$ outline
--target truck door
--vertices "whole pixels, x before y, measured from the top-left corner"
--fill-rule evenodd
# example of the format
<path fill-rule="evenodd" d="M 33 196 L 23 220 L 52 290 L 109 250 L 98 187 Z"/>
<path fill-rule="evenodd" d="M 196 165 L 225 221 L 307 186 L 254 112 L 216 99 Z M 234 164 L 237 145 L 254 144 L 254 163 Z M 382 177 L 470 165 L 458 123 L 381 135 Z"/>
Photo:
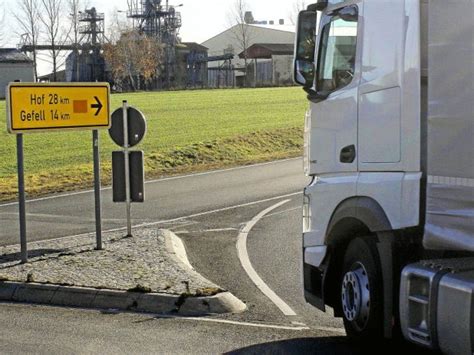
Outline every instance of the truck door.
<path fill-rule="evenodd" d="M 359 22 L 362 4 L 341 7 L 325 12 L 321 19 L 320 32 L 317 53 L 317 62 L 315 86 L 316 90 L 308 96 L 312 102 L 306 129 L 311 141 L 306 151 L 308 162 L 307 170 L 308 175 L 315 175 L 357 171 L 357 131 L 358 109 L 358 89 L 360 78 L 360 64 L 359 35 L 360 29 Z"/>
<path fill-rule="evenodd" d="M 420 53 L 419 0 L 364 0 L 363 47 L 361 57 L 362 68 L 359 90 L 358 160 L 359 172 L 418 172 L 420 159 Z"/>

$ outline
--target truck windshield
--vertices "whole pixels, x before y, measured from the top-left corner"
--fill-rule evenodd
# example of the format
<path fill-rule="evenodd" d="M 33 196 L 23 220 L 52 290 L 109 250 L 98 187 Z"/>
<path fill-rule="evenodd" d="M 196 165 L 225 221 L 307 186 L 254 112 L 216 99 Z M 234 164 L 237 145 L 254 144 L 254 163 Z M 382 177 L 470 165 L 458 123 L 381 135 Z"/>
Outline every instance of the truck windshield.
<path fill-rule="evenodd" d="M 357 41 L 357 33 L 358 25 L 357 16 L 345 16 L 337 13 L 325 20 L 326 24 L 322 29 L 321 36 L 317 75 L 317 88 L 319 92 L 329 93 L 333 92 L 347 85 L 352 81 L 354 75 Z M 357 15 L 357 7 L 352 7 L 349 9 Z"/>

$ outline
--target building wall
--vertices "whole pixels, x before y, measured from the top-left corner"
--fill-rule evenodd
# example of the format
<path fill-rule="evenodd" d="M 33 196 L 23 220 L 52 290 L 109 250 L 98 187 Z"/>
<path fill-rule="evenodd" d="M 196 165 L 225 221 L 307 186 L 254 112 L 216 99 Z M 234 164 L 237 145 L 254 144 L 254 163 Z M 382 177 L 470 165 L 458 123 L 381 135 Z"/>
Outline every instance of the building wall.
<path fill-rule="evenodd" d="M 238 26 L 236 25 L 201 44 L 209 49 L 209 56 L 218 55 L 223 54 L 229 47 L 233 47 L 235 57 L 233 63 L 236 67 L 244 67 L 244 60 L 237 57 L 244 49 L 238 39 Z M 249 40 L 248 47 L 257 43 L 272 43 L 281 44 L 294 43 L 295 37 L 295 33 L 290 31 L 284 26 L 285 30 L 274 28 L 269 28 L 250 25 L 246 25 L 249 31 Z M 211 62 L 208 67 L 219 67 L 223 62 Z"/>
<path fill-rule="evenodd" d="M 255 74 L 255 59 L 249 60 L 248 76 L 248 86 L 255 87 L 268 87 L 273 85 L 273 65 L 271 60 L 267 59 L 257 59 L 257 71 Z"/>
<path fill-rule="evenodd" d="M 223 88 L 235 88 L 237 85 L 237 79 L 233 70 L 225 67 L 220 70 L 209 70 L 208 73 L 207 87 L 216 89 Z"/>
<path fill-rule="evenodd" d="M 278 86 L 293 85 L 293 55 L 272 55 L 273 65 L 273 86 Z"/>
<path fill-rule="evenodd" d="M 32 63 L 0 63 L 0 98 L 4 99 L 6 95 L 6 89 L 9 83 L 19 79 L 23 82 L 34 82 L 34 71 Z"/>

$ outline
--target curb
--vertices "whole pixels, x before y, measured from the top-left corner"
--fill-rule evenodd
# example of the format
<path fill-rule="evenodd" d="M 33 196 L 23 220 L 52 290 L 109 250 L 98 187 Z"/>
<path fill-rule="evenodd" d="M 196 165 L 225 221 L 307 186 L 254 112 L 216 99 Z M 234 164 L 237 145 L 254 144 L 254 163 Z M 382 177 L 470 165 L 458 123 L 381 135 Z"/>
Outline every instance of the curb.
<path fill-rule="evenodd" d="M 169 255 L 176 262 L 185 268 L 190 269 L 194 271 L 194 269 L 188 259 L 186 250 L 183 241 L 177 235 L 172 232 L 168 230 L 159 230 L 158 232 L 165 240 L 165 247 Z"/>
<path fill-rule="evenodd" d="M 228 292 L 209 297 L 191 297 L 187 298 L 182 296 L 153 293 L 136 293 L 123 291 L 107 290 L 30 283 L 0 282 L 0 301 L 28 303 L 98 309 L 109 309 L 153 313 L 176 313 L 182 315 L 202 315 L 235 312 L 242 312 L 246 308 L 235 308 L 241 301 Z"/>
<path fill-rule="evenodd" d="M 223 292 L 213 296 L 194 297 L 183 295 L 176 295 L 157 293 L 140 293 L 124 291 L 47 284 L 0 281 L 0 301 L 11 302 L 31 303 L 60 306 L 100 309 L 107 309 L 153 313 L 174 313 L 185 316 L 193 316 L 226 313 L 240 313 L 246 310 L 246 305 L 229 292 Z M 165 246 L 173 261 L 177 263 L 191 273 L 196 273 L 188 260 L 183 242 L 172 231 L 160 230 L 161 235 L 165 238 Z"/>

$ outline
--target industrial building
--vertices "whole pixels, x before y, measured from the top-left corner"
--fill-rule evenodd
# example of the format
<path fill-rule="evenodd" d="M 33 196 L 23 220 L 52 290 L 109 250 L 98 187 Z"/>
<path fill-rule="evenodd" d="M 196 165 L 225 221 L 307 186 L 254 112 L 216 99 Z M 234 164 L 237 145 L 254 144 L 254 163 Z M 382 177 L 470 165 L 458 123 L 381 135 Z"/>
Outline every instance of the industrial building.
<path fill-rule="evenodd" d="M 293 84 L 293 70 L 294 44 L 288 44 L 258 43 L 251 46 L 245 51 L 239 54 L 239 59 L 247 58 L 251 63 L 248 69 L 248 76 L 252 78 L 252 82 L 254 87 L 263 86 L 284 86 Z"/>
<path fill-rule="evenodd" d="M 154 38 L 164 45 L 164 58 L 163 73 L 161 77 L 156 79 L 155 88 L 173 88 L 180 85 L 176 82 L 177 76 L 177 46 L 180 41 L 178 35 L 182 24 L 180 12 L 176 11 L 176 7 L 169 4 L 168 0 L 164 1 L 160 0 L 129 0 L 129 10 L 126 15 L 133 20 L 133 27 L 140 33 L 144 33 L 149 37 Z"/>
<path fill-rule="evenodd" d="M 33 61 L 25 54 L 14 48 L 0 48 L 0 98 L 5 99 L 6 88 L 10 82 L 17 80 L 24 82 L 34 82 L 34 68 Z"/>
<path fill-rule="evenodd" d="M 284 20 L 274 21 L 255 21 L 251 12 L 246 13 L 244 27 L 248 37 L 247 48 L 243 48 L 239 34 L 240 25 L 236 25 L 201 44 L 181 41 L 179 34 L 182 23 L 180 13 L 175 9 L 179 6 L 169 5 L 168 0 L 129 0 L 127 16 L 131 21 L 133 30 L 156 40 L 163 46 L 163 54 L 161 62 L 156 64 L 161 74 L 143 87 L 150 90 L 192 88 L 217 88 L 251 86 L 273 86 L 288 85 L 292 83 L 291 74 L 293 45 L 295 36 L 293 26 L 285 26 Z M 109 81 L 114 89 L 122 91 L 135 89 L 119 79 L 115 84 L 110 64 L 104 58 L 103 52 L 106 41 L 104 29 L 104 14 L 98 12 L 94 7 L 79 12 L 79 36 L 76 43 L 67 43 L 55 46 L 55 50 L 68 51 L 64 70 L 38 78 L 44 81 L 90 82 L 97 81 Z M 28 37 L 24 37 L 20 46 L 22 52 L 43 51 L 51 50 L 51 44 L 32 44 Z M 137 77 L 140 83 L 140 73 Z"/>
<path fill-rule="evenodd" d="M 81 81 L 85 82 L 102 81 L 107 81 L 106 67 L 102 52 L 102 47 L 105 42 L 104 25 L 104 14 L 99 12 L 94 8 L 83 10 L 78 15 L 80 25 L 79 30 L 80 38 L 78 38 L 78 43 L 66 43 L 53 46 L 56 51 L 71 51 L 66 60 L 66 66 L 65 71 L 58 71 L 54 74 L 50 74 L 37 78 L 43 81 L 63 81 L 74 82 Z M 26 53 L 36 51 L 49 51 L 53 49 L 52 44 L 33 44 L 28 35 L 22 36 L 22 41 L 19 46 L 22 52 Z"/>
<path fill-rule="evenodd" d="M 259 85 L 254 78 L 261 76 L 260 85 L 283 85 L 287 78 L 287 73 L 292 71 L 292 61 L 284 58 L 282 53 L 279 57 L 276 52 L 272 62 L 272 55 L 264 60 L 257 59 L 257 62 L 270 64 L 257 64 L 257 75 L 253 67 L 256 62 L 247 56 L 249 68 L 245 68 L 245 64 L 244 55 L 240 56 L 246 48 L 242 48 L 241 32 L 243 32 L 240 25 L 235 25 L 202 43 L 209 51 L 209 56 L 219 56 L 227 54 L 231 56 L 231 60 L 228 59 L 209 63 L 209 72 L 208 83 L 209 87 L 223 87 L 226 82 L 222 80 L 222 76 L 229 77 L 230 74 L 232 80 L 226 80 L 231 84 L 226 86 L 241 87 L 247 83 L 247 86 L 254 86 Z M 269 45 L 278 44 L 284 45 L 286 49 L 293 48 L 295 39 L 295 31 L 294 26 L 285 25 L 283 20 L 278 21 L 278 25 L 273 21 L 254 21 L 251 13 L 247 13 L 247 20 L 252 24 L 244 24 L 248 39 L 248 47 L 247 49 L 257 44 Z M 290 54 L 287 49 L 284 55 L 292 55 L 292 49 Z M 274 48 L 271 50 L 278 50 Z"/>

